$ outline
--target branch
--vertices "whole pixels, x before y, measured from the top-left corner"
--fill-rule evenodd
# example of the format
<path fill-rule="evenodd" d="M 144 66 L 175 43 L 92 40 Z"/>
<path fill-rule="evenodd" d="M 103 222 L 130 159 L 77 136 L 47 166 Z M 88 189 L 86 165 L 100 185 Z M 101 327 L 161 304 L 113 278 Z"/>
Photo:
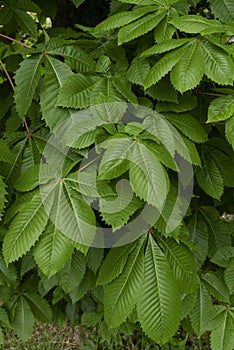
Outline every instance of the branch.
<path fill-rule="evenodd" d="M 12 41 L 22 46 L 28 48 L 32 48 L 30 46 L 19 41 L 15 39 L 0 33 L 0 36 L 7 39 Z"/>

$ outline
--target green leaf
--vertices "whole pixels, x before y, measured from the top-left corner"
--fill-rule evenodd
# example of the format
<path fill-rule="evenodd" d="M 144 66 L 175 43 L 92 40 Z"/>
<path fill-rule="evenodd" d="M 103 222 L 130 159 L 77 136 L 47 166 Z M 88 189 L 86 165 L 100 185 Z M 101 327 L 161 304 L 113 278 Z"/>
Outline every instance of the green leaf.
<path fill-rule="evenodd" d="M 32 311 L 35 318 L 39 321 L 45 323 L 51 323 L 52 321 L 52 312 L 50 307 L 47 301 L 40 296 L 40 295 L 31 291 L 27 293 L 24 293 L 24 296 Z"/>
<path fill-rule="evenodd" d="M 67 78 L 72 75 L 71 69 L 65 64 L 55 58 L 46 55 L 45 68 L 45 73 L 41 90 L 40 98 L 40 102 L 42 113 L 43 118 L 46 122 L 46 123 L 50 128 L 52 130 L 59 124 L 63 122 L 70 117 L 70 112 L 66 109 L 61 108 L 56 106 L 57 98 L 60 89 Z"/>
<path fill-rule="evenodd" d="M 234 117 L 231 117 L 225 124 L 225 131 L 226 137 L 228 141 L 231 145 L 234 150 Z"/>
<path fill-rule="evenodd" d="M 0 222 L 2 219 L 2 217 L 5 206 L 6 201 L 7 201 L 6 197 L 7 193 L 6 190 L 6 186 L 1 176 L 0 177 Z"/>
<path fill-rule="evenodd" d="M 203 264 L 208 254 L 208 238 L 207 227 L 200 213 L 196 210 L 193 215 L 189 220 L 187 225 L 190 233 L 189 241 L 196 247 L 198 248 L 198 251 L 194 251 L 193 253 L 200 267 Z"/>
<path fill-rule="evenodd" d="M 217 46 L 210 42 L 206 41 L 201 42 L 203 48 L 204 62 L 205 63 L 204 68 L 204 72 L 210 79 L 219 84 L 232 85 L 233 81 L 233 75 L 234 65 L 232 60 L 228 54 L 223 50 Z"/>
<path fill-rule="evenodd" d="M 187 113 L 173 114 L 166 113 L 165 115 L 167 119 L 168 120 L 184 133 L 185 137 L 186 136 L 193 141 L 199 143 L 203 143 L 207 141 L 208 140 L 207 135 L 204 129 L 201 125 L 199 121 L 192 116 L 192 115 Z"/>
<path fill-rule="evenodd" d="M 118 247 L 114 247 L 110 250 L 101 267 L 99 271 L 97 282 L 98 285 L 104 284 L 108 284 L 110 282 L 115 279 L 122 273 L 128 259 L 129 255 L 136 245 L 135 241 L 134 243 L 133 243 Z"/>
<path fill-rule="evenodd" d="M 125 26 L 119 30 L 118 37 L 118 45 L 122 45 L 123 43 L 128 42 L 134 39 L 147 33 L 157 26 L 160 22 L 165 16 L 167 12 L 156 12 L 154 13 L 146 14 L 144 17 L 137 20 Z"/>
<path fill-rule="evenodd" d="M 224 282 L 224 281 L 217 277 L 214 273 L 210 272 L 203 273 L 201 277 L 205 284 L 207 288 L 211 295 L 217 299 L 222 302 L 229 303 L 230 303 L 229 292 L 227 287 Z"/>
<path fill-rule="evenodd" d="M 179 324 L 181 309 L 180 310 L 181 302 L 177 284 L 173 276 L 166 258 L 159 247 L 150 234 L 145 255 L 145 273 L 144 280 L 141 287 L 141 292 L 137 304 L 137 310 L 140 323 L 145 333 L 156 342 L 160 344 L 163 344 L 169 340 L 175 333 Z"/>
<path fill-rule="evenodd" d="M 122 274 L 118 277 L 106 287 L 105 291 L 104 302 L 104 312 L 105 320 L 109 327 L 112 328 L 117 327 L 126 320 L 132 311 L 138 299 L 142 283 L 144 271 L 144 245 L 145 237 L 142 237 L 134 248 L 130 254 L 123 270 Z"/>
<path fill-rule="evenodd" d="M 115 230 L 125 225 L 128 221 L 131 215 L 142 205 L 142 201 L 134 195 L 128 180 L 121 179 L 116 185 L 117 197 L 105 199 L 100 199 L 100 211 L 103 218 L 107 224 L 111 225 L 114 230 Z"/>
<path fill-rule="evenodd" d="M 3 248 L 3 254 L 7 264 L 17 259 L 27 252 L 35 243 L 39 237 L 42 233 L 47 223 L 48 219 L 40 193 L 36 193 L 32 199 L 28 204 L 24 206 L 21 212 L 14 218 L 4 239 Z"/>
<path fill-rule="evenodd" d="M 229 291 L 231 295 L 234 291 L 234 268 L 232 267 L 228 268 L 227 268 L 224 273 L 224 279 L 227 286 L 229 290 Z"/>
<path fill-rule="evenodd" d="M 180 47 L 190 42 L 192 40 L 188 38 L 181 38 L 179 39 L 175 39 L 165 40 L 164 42 L 160 43 L 157 44 L 151 47 L 142 53 L 141 52 L 141 57 L 150 56 L 163 53 Z"/>
<path fill-rule="evenodd" d="M 6 142 L 2 139 L 0 139 L 0 161 L 7 162 L 14 162 L 14 158 L 12 153 L 10 149 L 7 145 Z"/>
<path fill-rule="evenodd" d="M 186 51 L 184 47 L 183 46 L 179 48 L 174 50 L 173 50 L 167 54 L 162 57 L 159 61 L 155 63 L 147 75 L 144 84 L 145 89 L 149 88 L 151 86 L 156 83 L 169 72 L 171 71 L 174 66 L 178 63 Z"/>
<path fill-rule="evenodd" d="M 77 8 L 86 0 L 71 0 L 74 4 L 76 7 Z"/>
<path fill-rule="evenodd" d="M 219 200 L 224 190 L 224 183 L 222 175 L 214 159 L 209 156 L 211 155 L 207 152 L 205 150 L 202 154 L 202 167 L 196 169 L 196 177 L 199 184 L 203 191 L 212 197 Z"/>
<path fill-rule="evenodd" d="M 22 341 L 27 341 L 31 334 L 33 330 L 34 323 L 34 319 L 33 314 L 25 298 L 21 295 L 18 299 L 16 307 L 15 312 L 13 323 L 13 328 L 15 332 Z"/>
<path fill-rule="evenodd" d="M 10 328 L 10 324 L 8 315 L 7 311 L 3 308 L 1 306 L 0 311 L 0 322 L 1 326 L 3 326 L 5 328 Z"/>
<path fill-rule="evenodd" d="M 79 73 L 67 78 L 60 91 L 58 98 L 57 106 L 76 108 L 87 108 L 90 104 L 90 95 L 92 91 L 98 80 L 98 78 L 93 76 L 85 76 Z"/>
<path fill-rule="evenodd" d="M 148 13 L 151 12 L 155 11 L 155 6 L 147 6 L 145 7 L 141 7 L 131 11 L 127 11 L 119 12 L 109 17 L 100 23 L 95 27 L 95 29 L 94 33 L 97 34 L 103 31 L 107 31 L 113 29 L 125 26 L 131 22 L 136 20 Z"/>
<path fill-rule="evenodd" d="M 212 319 L 213 313 L 211 296 L 209 294 L 206 288 L 202 283 L 199 287 L 197 294 L 196 302 L 193 309 L 190 313 L 190 319 L 192 324 L 193 330 L 197 333 L 199 337 L 206 331 L 209 329 L 208 322 Z"/>
<path fill-rule="evenodd" d="M 99 248 L 91 247 L 90 248 L 88 251 L 86 258 L 87 266 L 96 274 L 103 260 L 104 253 L 104 249 L 103 248 Z"/>
<path fill-rule="evenodd" d="M 202 207 L 200 211 L 203 216 L 206 223 L 209 235 L 209 256 L 212 260 L 213 257 L 220 248 L 221 247 L 226 246 L 230 246 L 231 244 L 231 239 L 230 235 L 231 233 L 228 224 L 221 220 L 219 212 L 212 207 L 206 206 L 208 207 Z"/>
<path fill-rule="evenodd" d="M 172 83 L 176 89 L 182 93 L 188 90 L 190 90 L 197 86 L 200 82 L 203 76 L 204 70 L 204 61 L 202 49 L 199 39 L 194 41 L 195 42 L 191 42 L 183 46 L 183 48 L 186 48 L 186 52 L 172 70 L 170 75 Z"/>
<path fill-rule="evenodd" d="M 80 48 L 78 46 L 66 45 L 65 46 L 61 46 L 47 52 L 51 55 L 57 55 L 61 56 L 65 58 L 65 63 L 73 69 L 75 69 L 77 73 L 81 73 L 90 72 L 94 71 L 95 67 L 95 61 L 86 53 Z M 48 59 L 50 59 L 49 56 Z"/>
<path fill-rule="evenodd" d="M 136 141 L 130 155 L 130 167 L 129 174 L 130 182 L 136 195 L 145 200 L 149 204 L 151 204 L 155 206 L 159 209 L 163 207 L 169 189 L 168 180 L 168 176 L 166 172 L 161 164 L 157 159 L 153 153 L 143 144 Z"/>
<path fill-rule="evenodd" d="M 19 25 L 23 30 L 25 32 L 29 34 L 35 39 L 37 38 L 37 26 L 33 18 L 27 13 L 18 9 L 14 9 L 14 18 Z"/>
<path fill-rule="evenodd" d="M 40 68 L 41 63 L 43 55 L 39 55 L 32 58 L 26 59 L 21 63 L 20 67 L 17 71 L 15 77 L 16 86 L 15 91 L 14 98 L 15 96 L 16 109 L 22 121 L 32 102 L 35 92 L 37 86 L 41 75 Z"/>
<path fill-rule="evenodd" d="M 72 256 L 70 260 L 61 272 L 59 272 L 58 276 L 60 285 L 66 293 L 70 292 L 75 288 L 80 285 L 85 273 L 86 264 L 84 255 L 78 251 L 76 251 Z"/>
<path fill-rule="evenodd" d="M 218 324 L 218 325 L 211 333 L 211 344 L 212 350 L 231 350 L 233 349 L 234 329 L 234 321 L 229 311 L 225 310 L 222 314 L 222 317 L 219 317 Z"/>
<path fill-rule="evenodd" d="M 217 251 L 213 257 L 212 257 L 211 261 L 219 266 L 224 267 L 232 267 L 232 266 L 234 259 L 234 247 L 230 246 L 226 246 L 222 247 L 222 245 Z"/>
<path fill-rule="evenodd" d="M 234 113 L 234 96 L 232 95 L 225 95 L 227 96 L 222 96 L 215 99 L 210 103 L 208 110 L 208 118 L 207 122 L 215 122 L 219 121 L 226 120 L 231 117 Z"/>
<path fill-rule="evenodd" d="M 151 86 L 151 88 L 150 88 L 145 91 L 146 94 L 160 101 L 167 101 L 175 103 L 179 102 L 178 101 L 178 93 L 171 84 L 169 74 L 164 77 L 155 85 Z M 160 110 L 158 110 L 158 106 L 160 102 L 158 102 L 156 108 L 156 110 L 160 112 Z"/>
<path fill-rule="evenodd" d="M 55 274 L 62 269 L 70 258 L 72 254 L 74 248 L 71 240 L 70 240 L 56 229 L 56 227 L 51 223 L 49 223 L 46 228 L 33 250 L 35 259 L 38 266 L 42 271 L 48 278 Z"/>
<path fill-rule="evenodd" d="M 205 18 L 201 16 L 193 15 L 188 15 L 183 16 L 173 19 L 171 22 L 176 28 L 183 32 L 190 33 L 199 33 L 203 34 L 204 32 L 206 35 L 206 30 L 209 30 L 209 33 L 219 33 L 224 31 L 223 26 L 219 21 Z"/>
<path fill-rule="evenodd" d="M 161 113 L 162 112 L 174 112 L 178 113 L 183 112 L 187 112 L 187 111 L 195 109 L 197 105 L 197 99 L 195 96 L 187 94 L 183 95 L 177 94 L 176 97 L 176 101 L 165 100 L 169 102 L 158 102 L 156 108 L 157 111 Z M 174 91 L 176 90 L 173 87 Z"/>
<path fill-rule="evenodd" d="M 178 283 L 180 289 L 186 293 L 191 293 L 196 291 L 199 283 L 199 279 L 196 273 L 197 266 L 196 265 L 193 254 L 189 251 L 187 247 L 181 243 L 177 243 L 174 239 L 170 238 L 171 239 L 165 239 L 161 240 L 165 255 L 167 258 L 173 274 L 175 279 Z"/>
<path fill-rule="evenodd" d="M 130 82 L 136 84 L 143 86 L 144 86 L 144 81 L 150 69 L 150 65 L 148 61 L 144 58 L 137 58 L 137 57 L 132 60 L 131 64 L 127 73 L 127 77 Z"/>
<path fill-rule="evenodd" d="M 212 13 L 214 14 L 215 18 L 217 18 L 223 22 L 225 23 L 232 22 L 234 21 L 234 5 L 232 0 L 209 0 L 210 5 Z"/>

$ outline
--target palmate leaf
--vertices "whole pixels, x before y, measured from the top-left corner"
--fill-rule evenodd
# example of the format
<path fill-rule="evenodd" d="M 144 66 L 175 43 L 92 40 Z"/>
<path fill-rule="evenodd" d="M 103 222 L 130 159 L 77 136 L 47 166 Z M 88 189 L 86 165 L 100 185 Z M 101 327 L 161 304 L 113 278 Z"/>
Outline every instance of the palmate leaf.
<path fill-rule="evenodd" d="M 137 243 L 133 241 L 133 243 L 118 247 L 113 247 L 109 252 L 107 256 L 101 266 L 98 277 L 97 281 L 97 285 L 106 284 L 117 278 L 123 271 L 124 268 L 131 252 L 135 247 Z"/>
<path fill-rule="evenodd" d="M 196 108 L 197 104 L 197 99 L 195 96 L 187 94 L 188 95 L 183 95 L 177 94 L 176 101 L 172 101 L 168 100 L 167 101 L 166 103 L 160 102 L 157 103 L 156 110 L 161 113 L 162 112 L 177 112 L 175 113 L 187 112 Z"/>
<path fill-rule="evenodd" d="M 68 77 L 73 74 L 70 68 L 64 63 L 55 58 L 46 55 L 45 66 L 45 73 L 41 90 L 40 101 L 43 119 L 47 122 L 46 123 L 52 131 L 59 123 L 63 122 L 70 117 L 70 113 L 67 109 L 61 108 L 56 106 L 57 98 L 60 89 L 63 84 Z"/>
<path fill-rule="evenodd" d="M 20 213 L 14 218 L 4 239 L 3 248 L 3 254 L 6 262 L 9 263 L 16 260 L 28 251 L 33 246 L 40 236 L 45 228 L 48 220 L 48 216 L 44 207 L 44 203 L 41 197 L 41 193 L 36 192 L 33 198 L 28 204 L 24 206 Z M 52 195 L 50 190 L 47 195 L 49 197 Z"/>
<path fill-rule="evenodd" d="M 162 344 L 168 341 L 176 331 L 180 321 L 181 301 L 177 284 L 173 276 L 166 258 L 159 247 L 154 240 L 150 234 L 145 255 L 145 273 L 144 280 L 141 287 L 141 291 L 137 305 L 137 311 L 140 323 L 145 333 L 157 343 Z"/>
<path fill-rule="evenodd" d="M 183 46 L 186 50 L 185 54 L 182 57 L 172 70 L 170 75 L 171 81 L 175 88 L 182 93 L 193 88 L 198 85 L 201 80 L 203 76 L 204 70 L 204 61 L 202 49 L 200 41 L 196 40 L 193 42 L 191 42 Z"/>
<path fill-rule="evenodd" d="M 218 266 L 225 267 L 232 267 L 233 262 L 234 258 L 234 247 L 230 246 L 226 246 L 224 247 L 220 247 L 216 253 L 212 258 L 211 261 L 218 265 Z"/>
<path fill-rule="evenodd" d="M 134 147 L 130 155 L 130 165 L 129 176 L 131 185 L 136 195 L 145 200 L 149 204 L 153 205 L 160 209 L 162 208 L 166 199 L 169 188 L 168 176 L 164 168 L 151 151 L 142 143 L 135 142 Z"/>
<path fill-rule="evenodd" d="M 233 81 L 233 70 L 234 64 L 232 60 L 228 54 L 223 50 L 217 46 L 210 42 L 206 41 L 201 42 L 203 48 L 204 62 L 205 63 L 204 68 L 204 73 L 211 79 L 219 84 L 232 85 Z"/>
<path fill-rule="evenodd" d="M 0 161 L 7 162 L 14 162 L 14 157 L 10 149 L 6 143 L 3 139 L 0 139 Z"/>
<path fill-rule="evenodd" d="M 179 39 L 170 39 L 155 45 L 151 47 L 142 53 L 140 57 L 151 56 L 156 54 L 160 54 L 180 47 L 190 42 L 192 40 L 189 38 L 181 38 Z"/>
<path fill-rule="evenodd" d="M 45 230 L 34 248 L 33 253 L 34 253 L 34 257 L 38 266 L 45 275 L 49 278 L 56 273 L 62 269 L 70 258 L 72 254 L 74 247 L 72 241 L 70 240 L 56 229 L 56 227 L 50 222 L 47 226 Z"/>
<path fill-rule="evenodd" d="M 130 23 L 131 22 L 136 20 L 148 13 L 156 10 L 155 6 L 144 6 L 146 7 L 141 7 L 131 11 L 127 11 L 119 12 L 111 16 L 103 21 L 97 25 L 94 32 L 95 34 L 99 33 L 103 31 L 107 31 L 113 29 L 122 27 Z"/>
<path fill-rule="evenodd" d="M 176 30 L 174 26 L 171 23 L 170 25 L 171 16 L 172 18 L 174 14 L 173 12 L 171 13 L 170 11 L 169 15 L 167 14 L 163 19 L 157 26 L 154 32 L 154 37 L 156 42 L 159 43 L 163 42 L 172 38 L 173 35 Z"/>
<path fill-rule="evenodd" d="M 22 121 L 25 114 L 26 114 L 32 102 L 33 97 L 41 75 L 40 66 L 42 61 L 43 55 L 39 55 L 37 56 L 26 59 L 21 63 L 20 67 L 17 71 L 15 77 L 16 86 L 14 96 L 16 105 L 16 109 Z"/>
<path fill-rule="evenodd" d="M 168 261 L 175 279 L 178 283 L 180 289 L 186 293 L 191 293 L 196 291 L 198 287 L 199 283 L 199 279 L 196 273 L 197 266 L 196 265 L 193 254 L 189 251 L 187 247 L 181 243 L 177 243 L 174 239 L 170 238 L 168 239 L 164 239 L 160 240 L 164 249 L 165 256 L 167 257 Z"/>
<path fill-rule="evenodd" d="M 118 277 L 106 287 L 105 291 L 104 302 L 104 314 L 105 320 L 109 327 L 112 328 L 118 327 L 119 325 L 125 321 L 132 311 L 136 303 L 142 286 L 142 282 L 144 273 L 144 247 L 145 237 L 142 237 L 134 248 L 130 254 L 123 270 L 122 274 Z"/>
<path fill-rule="evenodd" d="M 189 315 L 193 329 L 198 335 L 200 337 L 203 333 L 209 329 L 209 321 L 212 319 L 213 315 L 213 308 L 211 296 L 209 294 L 205 286 L 201 283 L 198 290 L 197 295 L 196 302 L 193 309 L 192 310 Z"/>
<path fill-rule="evenodd" d="M 231 145 L 234 150 L 234 116 L 232 116 L 225 124 L 225 134 L 228 141 Z"/>
<path fill-rule="evenodd" d="M 90 94 L 92 91 L 98 80 L 98 78 L 94 76 L 85 76 L 79 73 L 68 78 L 63 85 L 59 93 L 57 104 L 57 106 L 76 108 L 87 108 L 90 104 Z"/>
<path fill-rule="evenodd" d="M 163 12 L 159 11 L 154 13 L 147 14 L 143 17 L 123 27 L 119 30 L 118 37 L 118 44 L 121 45 L 147 33 L 157 26 L 165 16 L 167 12 L 163 11 Z"/>
<path fill-rule="evenodd" d="M 233 350 L 234 328 L 234 321 L 231 312 L 225 309 L 219 317 L 217 326 L 211 333 L 211 344 L 212 350 Z"/>
<path fill-rule="evenodd" d="M 120 102 L 124 100 L 121 93 L 118 91 L 113 83 L 113 77 L 104 77 L 99 80 L 92 90 L 90 98 L 90 102 L 93 107 L 94 105 L 94 107 L 99 104 L 103 105 L 106 101 L 108 107 L 108 103 L 115 102 Z"/>
<path fill-rule="evenodd" d="M 229 290 L 229 291 L 231 295 L 234 291 L 234 268 L 232 267 L 228 268 L 227 268 L 224 273 L 224 279 L 227 286 Z"/>
<path fill-rule="evenodd" d="M 15 332 L 22 341 L 27 341 L 30 336 L 32 332 L 34 324 L 34 319 L 33 314 L 24 296 L 20 295 L 17 302 L 13 323 L 12 325 Z"/>
<path fill-rule="evenodd" d="M 234 21 L 234 4 L 232 0 L 209 0 L 211 10 L 215 17 L 225 23 L 232 22 Z"/>
<path fill-rule="evenodd" d="M 224 190 L 224 181 L 221 173 L 215 161 L 211 156 L 209 152 L 204 151 L 202 154 L 202 167 L 196 169 L 196 177 L 199 184 L 203 191 L 212 197 L 217 199 L 219 200 Z"/>
<path fill-rule="evenodd" d="M 80 48 L 78 46 L 66 45 L 65 46 L 61 46 L 47 52 L 51 55 L 59 55 L 65 58 L 65 63 L 68 65 L 78 73 L 90 72 L 94 71 L 95 67 L 95 61 L 86 53 Z"/>
<path fill-rule="evenodd" d="M 215 122 L 219 121 L 226 120 L 231 117 L 234 113 L 234 96 L 232 95 L 225 95 L 227 96 L 222 96 L 215 99 L 210 103 L 208 110 L 208 118 L 207 122 Z"/>
<path fill-rule="evenodd" d="M 114 86 L 116 89 L 124 98 L 127 101 L 134 104 L 137 104 L 138 102 L 137 96 L 131 91 L 131 85 L 124 76 L 120 76 L 118 77 L 114 77 L 112 81 Z"/>
<path fill-rule="evenodd" d="M 173 50 L 167 54 L 162 57 L 159 61 L 155 63 L 147 75 L 144 84 L 145 89 L 149 88 L 151 86 L 156 83 L 169 72 L 171 71 L 173 67 L 177 64 L 184 54 L 186 50 L 183 46 L 179 48 L 174 50 Z"/>
<path fill-rule="evenodd" d="M 201 125 L 199 121 L 196 119 L 190 114 L 186 113 L 174 114 L 166 113 L 165 116 L 168 120 L 184 133 L 185 137 L 186 136 L 193 141 L 198 143 L 202 143 L 207 141 L 207 135 L 204 129 Z"/>

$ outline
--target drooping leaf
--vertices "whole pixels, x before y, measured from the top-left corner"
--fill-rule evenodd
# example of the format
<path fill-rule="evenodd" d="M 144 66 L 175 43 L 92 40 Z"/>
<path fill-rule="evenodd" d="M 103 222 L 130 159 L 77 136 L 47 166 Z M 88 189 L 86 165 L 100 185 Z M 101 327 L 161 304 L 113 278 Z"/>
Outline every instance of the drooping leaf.
<path fill-rule="evenodd" d="M 177 284 L 173 276 L 166 258 L 150 234 L 147 247 L 145 254 L 145 273 L 144 280 L 141 287 L 141 292 L 139 298 L 138 297 L 137 309 L 139 320 L 145 333 L 157 343 L 162 344 L 168 341 L 175 332 L 178 326 L 180 319 L 180 308 L 181 302 Z"/>

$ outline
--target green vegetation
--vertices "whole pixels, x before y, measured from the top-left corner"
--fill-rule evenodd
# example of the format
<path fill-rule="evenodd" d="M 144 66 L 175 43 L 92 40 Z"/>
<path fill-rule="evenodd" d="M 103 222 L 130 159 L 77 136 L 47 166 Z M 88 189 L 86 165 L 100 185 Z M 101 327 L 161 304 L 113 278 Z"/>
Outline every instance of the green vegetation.
<path fill-rule="evenodd" d="M 84 327 L 88 334 L 82 346 L 88 349 L 197 349 L 234 350 L 234 176 L 234 87 L 233 39 L 234 35 L 234 3 L 230 0 L 166 0 L 74 1 L 6 0 L 0 2 L 0 240 L 0 343 L 4 344 L 4 334 L 13 332 L 24 342 L 28 341 L 36 322 Z"/>

